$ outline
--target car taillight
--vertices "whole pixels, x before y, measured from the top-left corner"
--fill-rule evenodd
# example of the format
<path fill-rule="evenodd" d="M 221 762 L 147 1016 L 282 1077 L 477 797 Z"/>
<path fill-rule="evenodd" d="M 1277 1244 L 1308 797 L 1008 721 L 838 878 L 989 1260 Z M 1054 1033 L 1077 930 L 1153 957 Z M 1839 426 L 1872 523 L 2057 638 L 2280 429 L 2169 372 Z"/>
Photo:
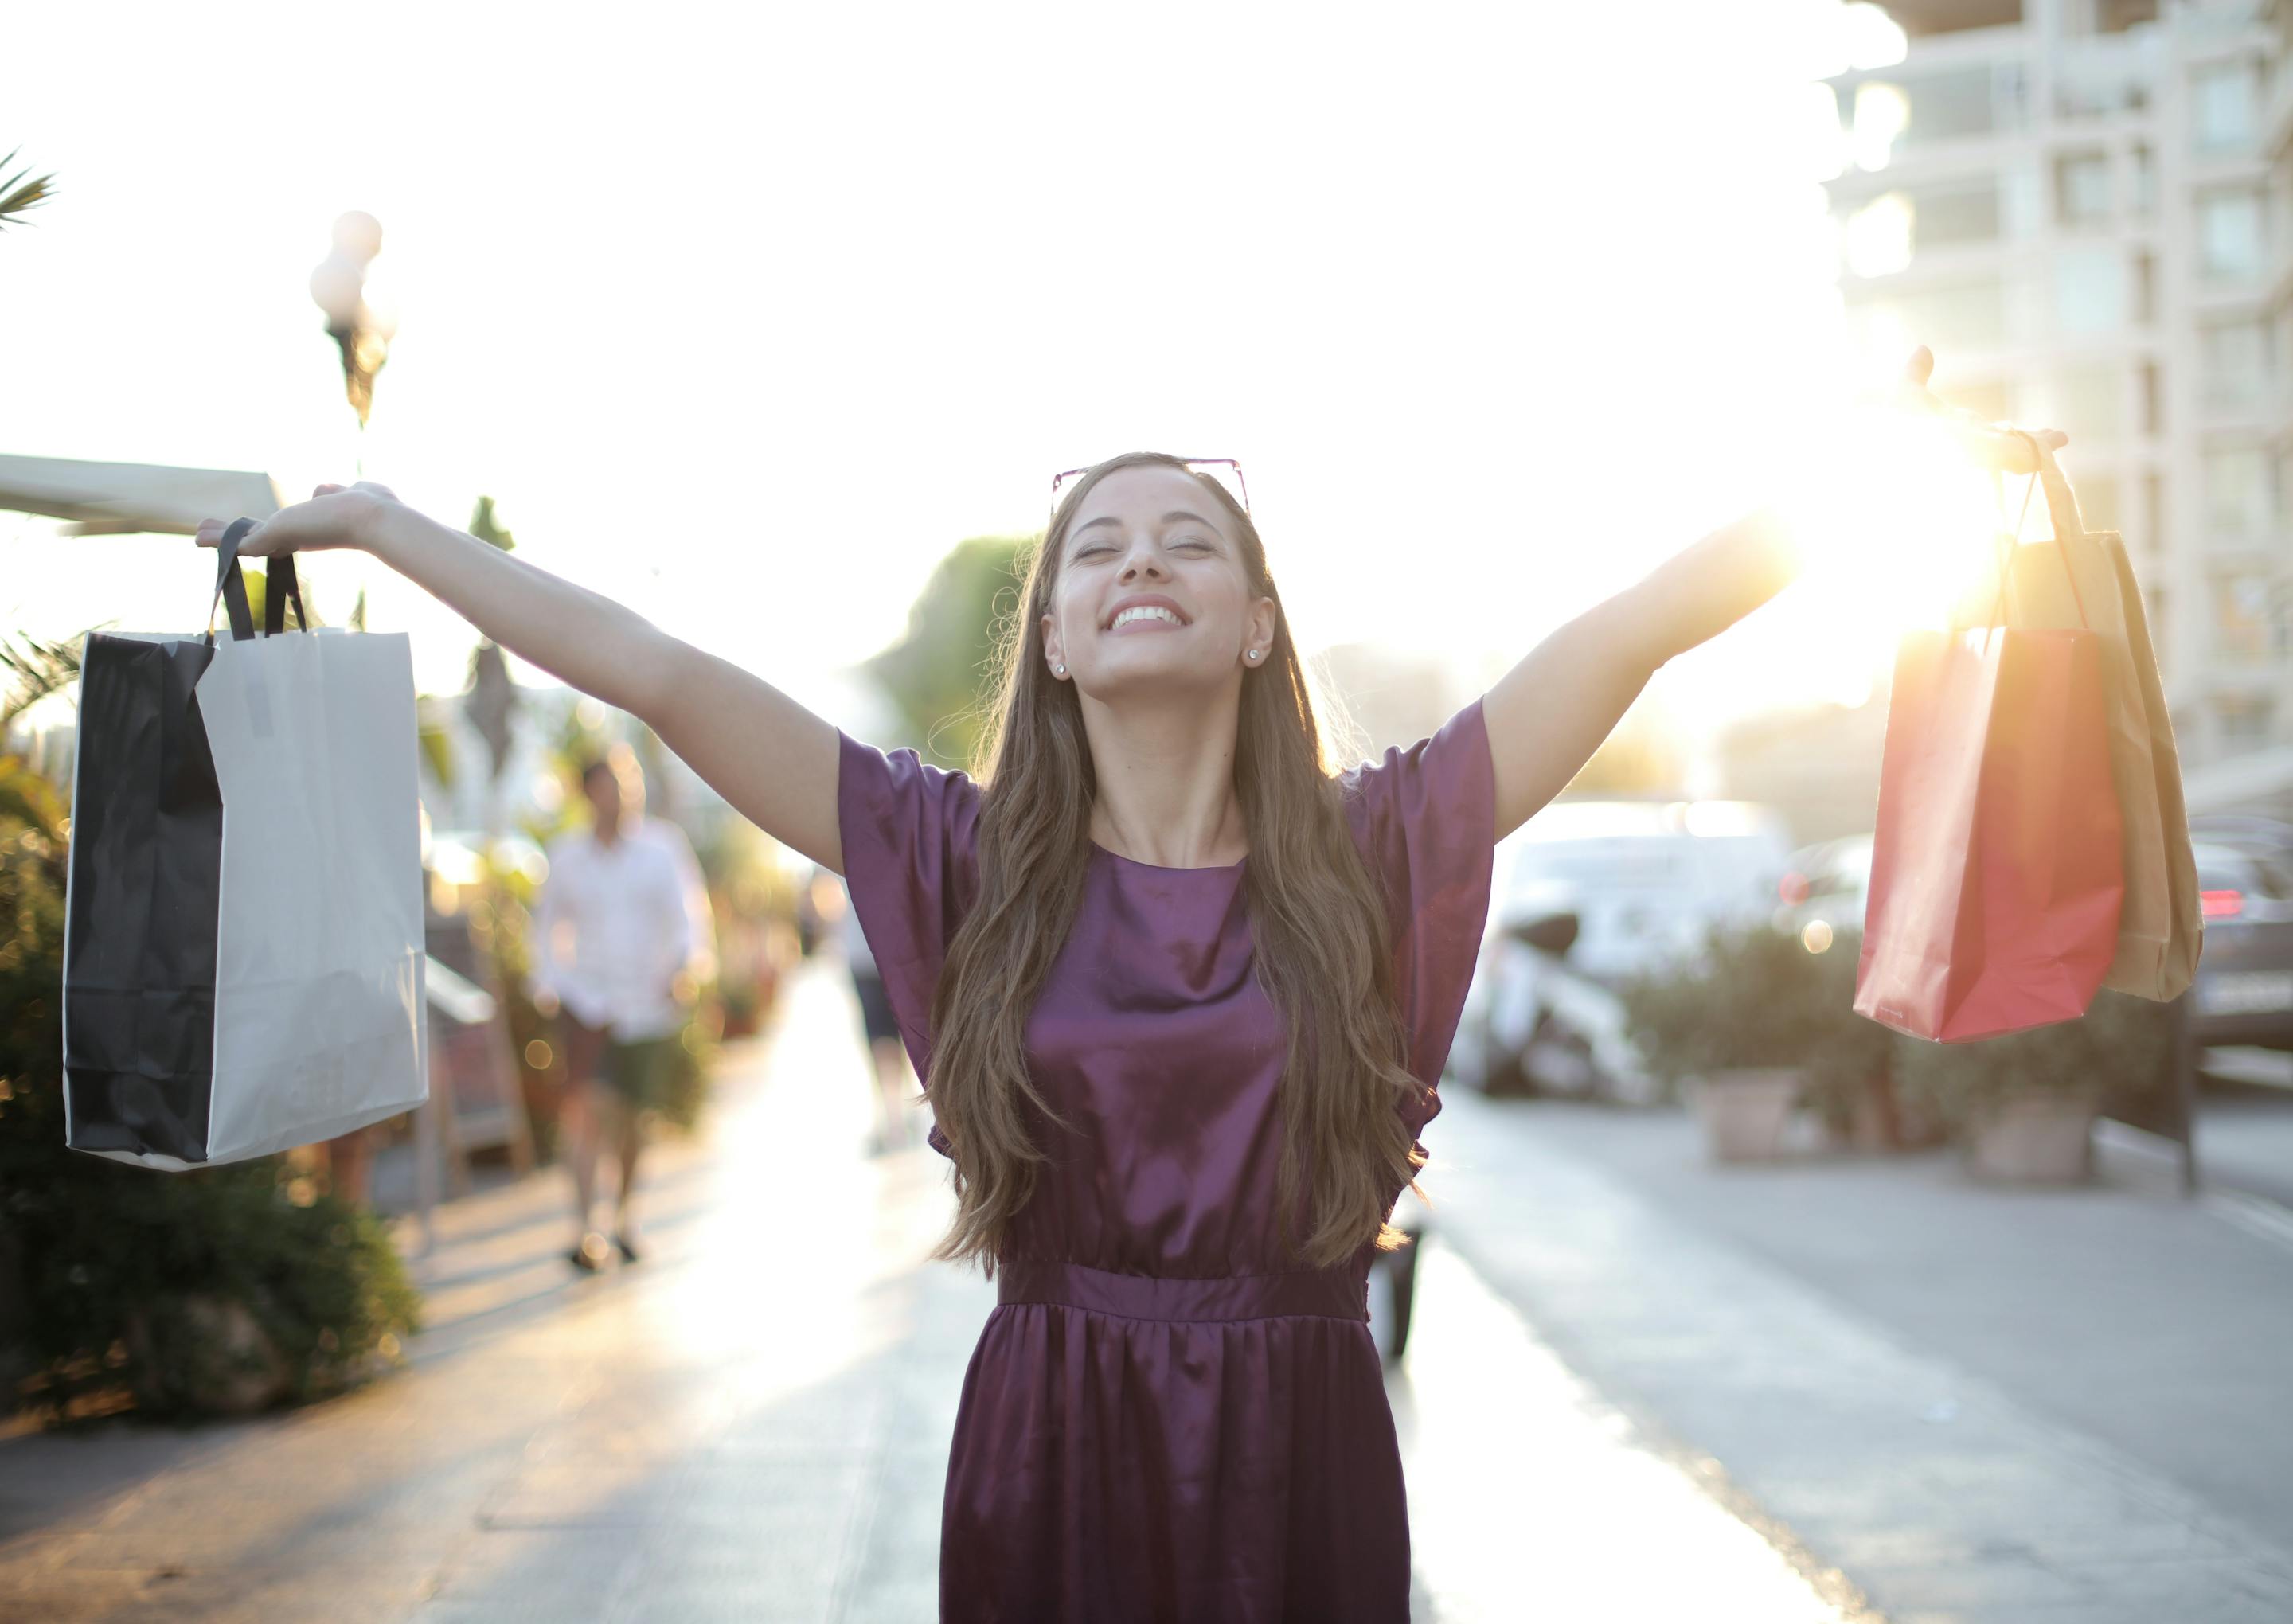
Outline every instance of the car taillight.
<path fill-rule="evenodd" d="M 2237 917 L 2242 912 L 2243 901 L 2241 893 L 2234 890 L 2215 890 L 2200 892 L 2201 913 L 2204 918 L 2222 918 Z"/>

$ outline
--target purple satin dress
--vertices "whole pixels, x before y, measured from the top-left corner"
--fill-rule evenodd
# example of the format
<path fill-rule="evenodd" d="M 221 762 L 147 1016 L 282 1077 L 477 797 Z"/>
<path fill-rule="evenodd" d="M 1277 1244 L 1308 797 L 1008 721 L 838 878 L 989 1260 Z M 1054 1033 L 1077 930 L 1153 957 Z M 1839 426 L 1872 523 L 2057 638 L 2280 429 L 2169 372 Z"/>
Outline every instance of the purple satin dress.
<path fill-rule="evenodd" d="M 1171 870 L 1094 850 L 1073 930 L 1026 1028 L 1033 1074 L 1073 1132 L 1045 1143 L 1051 1157 L 999 1261 L 999 1297 L 968 1368 L 942 1516 L 941 1617 L 948 1624 L 1228 1620 L 1400 1624 L 1408 1618 L 1409 1531 L 1399 1451 L 1365 1306 L 1371 1249 L 1329 1271 L 1288 1269 L 1273 1243 L 1284 1029 L 1254 978 L 1242 867 Z M 1426 741 L 1347 774 L 1350 828 L 1388 899 L 1395 966 L 1419 1095 L 1403 1109 L 1414 1134 L 1439 1110 L 1436 1087 L 1466 993 L 1487 907 L 1495 824 L 1491 762 L 1478 701 Z M 946 945 L 976 893 L 976 787 L 968 779 L 842 739 L 839 812 L 849 888 L 920 1077 L 929 1078 L 928 1008 Z"/>

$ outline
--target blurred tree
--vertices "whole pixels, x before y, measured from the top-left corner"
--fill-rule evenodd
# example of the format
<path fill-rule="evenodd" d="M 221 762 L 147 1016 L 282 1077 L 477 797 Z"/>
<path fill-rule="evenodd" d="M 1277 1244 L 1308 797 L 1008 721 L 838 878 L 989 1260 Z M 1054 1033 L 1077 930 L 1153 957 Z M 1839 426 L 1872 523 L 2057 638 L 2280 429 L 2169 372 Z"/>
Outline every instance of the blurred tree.
<path fill-rule="evenodd" d="M 14 175 L 0 180 L 0 228 L 22 223 L 28 211 L 51 198 L 56 192 L 53 174 L 31 177 L 28 170 L 20 170 Z M 21 149 L 17 149 L 0 160 L 0 171 L 14 162 Z"/>
<path fill-rule="evenodd" d="M 478 498 L 469 529 L 469 534 L 506 553 L 514 551 L 515 545 L 512 532 L 499 523 L 493 497 L 482 494 Z"/>
<path fill-rule="evenodd" d="M 863 667 L 887 692 L 908 725 L 909 739 L 928 759 L 947 767 L 968 767 L 983 731 L 995 671 L 998 637 L 1017 610 L 1027 559 L 1041 537 L 984 537 L 963 540 L 939 562 L 911 611 L 908 628 L 903 639 L 869 660 Z"/>

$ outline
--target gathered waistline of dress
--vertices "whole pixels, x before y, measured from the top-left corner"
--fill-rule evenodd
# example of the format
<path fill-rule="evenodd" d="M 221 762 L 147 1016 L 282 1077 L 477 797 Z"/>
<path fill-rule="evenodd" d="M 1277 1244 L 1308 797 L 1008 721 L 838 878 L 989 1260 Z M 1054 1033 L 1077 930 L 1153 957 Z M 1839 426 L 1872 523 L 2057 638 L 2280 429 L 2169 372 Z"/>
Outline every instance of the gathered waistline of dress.
<path fill-rule="evenodd" d="M 1053 1304 L 1122 1317 L 1169 1321 L 1227 1321 L 1301 1316 L 1367 1320 L 1365 1282 L 1348 1268 L 1209 1278 L 1173 1278 L 1128 1274 L 1060 1261 L 1004 1259 L 998 1264 L 999 1304 Z"/>

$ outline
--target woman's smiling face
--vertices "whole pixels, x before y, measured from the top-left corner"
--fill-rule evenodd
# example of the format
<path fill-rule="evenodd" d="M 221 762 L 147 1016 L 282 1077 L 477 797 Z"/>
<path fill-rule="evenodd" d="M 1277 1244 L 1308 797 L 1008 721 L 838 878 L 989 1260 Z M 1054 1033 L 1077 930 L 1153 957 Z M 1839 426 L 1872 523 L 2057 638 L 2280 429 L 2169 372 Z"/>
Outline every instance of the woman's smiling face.
<path fill-rule="evenodd" d="M 1243 543 L 1223 505 L 1195 476 L 1174 466 L 1151 465 L 1120 469 L 1090 487 L 1065 533 L 1041 636 L 1049 667 L 1097 699 L 1141 686 L 1215 685 L 1264 660 L 1275 630 L 1275 603 L 1253 593 Z"/>

